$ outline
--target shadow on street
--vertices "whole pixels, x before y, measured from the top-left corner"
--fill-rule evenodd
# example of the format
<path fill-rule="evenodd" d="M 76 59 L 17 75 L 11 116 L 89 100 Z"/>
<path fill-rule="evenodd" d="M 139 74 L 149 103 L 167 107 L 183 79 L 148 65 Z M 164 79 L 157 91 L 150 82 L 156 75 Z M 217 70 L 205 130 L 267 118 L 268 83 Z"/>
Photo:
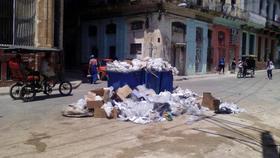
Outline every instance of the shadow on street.
<path fill-rule="evenodd" d="M 194 128 L 192 129 L 199 132 L 201 132 L 212 135 L 223 137 L 231 140 L 246 146 L 250 148 L 255 151 L 263 154 L 263 158 L 279 158 L 280 156 L 280 152 L 278 153 L 277 147 L 280 145 L 275 144 L 275 142 L 270 132 L 259 128 L 238 123 L 214 117 L 215 115 L 211 116 L 203 116 L 197 121 L 203 120 L 215 125 L 219 127 L 225 131 L 226 132 L 215 132 Z M 256 137 L 256 135 L 250 134 L 253 132 L 257 132 L 257 134 L 261 137 Z M 250 131 L 250 133 L 245 131 L 245 129 Z M 234 127 L 242 128 L 238 129 Z"/>

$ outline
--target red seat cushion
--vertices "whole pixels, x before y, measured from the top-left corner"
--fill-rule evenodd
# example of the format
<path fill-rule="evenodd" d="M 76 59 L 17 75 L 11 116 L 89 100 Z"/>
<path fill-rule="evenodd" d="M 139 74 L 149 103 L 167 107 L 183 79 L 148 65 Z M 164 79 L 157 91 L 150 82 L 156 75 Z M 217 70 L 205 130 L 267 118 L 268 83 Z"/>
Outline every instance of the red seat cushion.
<path fill-rule="evenodd" d="M 30 81 L 35 80 L 39 80 L 39 77 L 37 76 L 27 76 L 27 80 Z"/>

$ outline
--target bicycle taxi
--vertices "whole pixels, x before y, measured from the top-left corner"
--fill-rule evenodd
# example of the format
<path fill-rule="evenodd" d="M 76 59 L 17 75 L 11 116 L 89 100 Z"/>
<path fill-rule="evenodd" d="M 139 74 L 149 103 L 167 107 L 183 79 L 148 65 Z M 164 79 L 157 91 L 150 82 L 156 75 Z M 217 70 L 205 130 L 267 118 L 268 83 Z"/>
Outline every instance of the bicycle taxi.
<path fill-rule="evenodd" d="M 15 57 L 16 58 L 12 58 L 9 62 L 9 67 L 11 71 L 13 81 L 17 81 L 10 88 L 10 94 L 11 98 L 16 99 L 21 99 L 25 102 L 33 101 L 36 97 L 36 93 L 44 92 L 46 95 L 50 95 L 52 92 L 56 84 L 59 84 L 58 89 L 61 95 L 66 96 L 71 94 L 72 90 L 72 86 L 70 82 L 65 80 L 61 79 L 61 77 L 56 76 L 53 82 L 50 81 L 53 81 L 49 78 L 40 74 L 40 72 L 30 69 L 28 73 L 25 70 L 22 66 L 19 60 Z"/>

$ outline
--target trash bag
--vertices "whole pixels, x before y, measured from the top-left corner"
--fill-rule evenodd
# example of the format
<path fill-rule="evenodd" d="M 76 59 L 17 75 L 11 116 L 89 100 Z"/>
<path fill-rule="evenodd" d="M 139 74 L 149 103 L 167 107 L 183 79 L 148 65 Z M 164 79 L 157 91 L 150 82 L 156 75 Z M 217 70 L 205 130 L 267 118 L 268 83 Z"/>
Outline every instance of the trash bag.
<path fill-rule="evenodd" d="M 155 111 L 159 113 L 161 117 L 162 116 L 163 116 L 164 113 L 171 112 L 170 105 L 169 103 L 154 103 L 153 111 Z"/>

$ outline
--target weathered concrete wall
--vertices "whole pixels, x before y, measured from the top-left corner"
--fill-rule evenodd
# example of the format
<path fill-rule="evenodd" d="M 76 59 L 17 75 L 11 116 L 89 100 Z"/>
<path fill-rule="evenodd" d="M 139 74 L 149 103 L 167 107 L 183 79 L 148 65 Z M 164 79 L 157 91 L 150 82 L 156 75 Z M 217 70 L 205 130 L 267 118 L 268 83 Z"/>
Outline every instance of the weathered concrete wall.
<path fill-rule="evenodd" d="M 125 56 L 128 58 L 142 58 L 144 55 L 144 49 L 145 45 L 144 45 L 145 27 L 145 17 L 146 16 L 142 15 L 137 17 L 127 19 L 126 21 L 126 25 L 128 26 L 127 32 L 128 30 L 127 37 L 127 43 L 126 47 Z M 141 53 L 137 54 L 134 54 L 134 55 L 130 53 L 131 51 L 131 44 L 132 44 L 135 43 L 141 44 Z M 141 21 L 142 23 L 142 29 L 136 30 L 132 30 L 131 26 L 133 22 L 137 22 L 135 21 Z"/>
<path fill-rule="evenodd" d="M 41 1 L 37 1 L 36 8 L 36 18 L 35 16 L 36 21 L 36 25 L 35 42 L 35 47 L 47 48 L 51 48 L 53 47 L 54 35 L 54 0 L 39 0 Z"/>

